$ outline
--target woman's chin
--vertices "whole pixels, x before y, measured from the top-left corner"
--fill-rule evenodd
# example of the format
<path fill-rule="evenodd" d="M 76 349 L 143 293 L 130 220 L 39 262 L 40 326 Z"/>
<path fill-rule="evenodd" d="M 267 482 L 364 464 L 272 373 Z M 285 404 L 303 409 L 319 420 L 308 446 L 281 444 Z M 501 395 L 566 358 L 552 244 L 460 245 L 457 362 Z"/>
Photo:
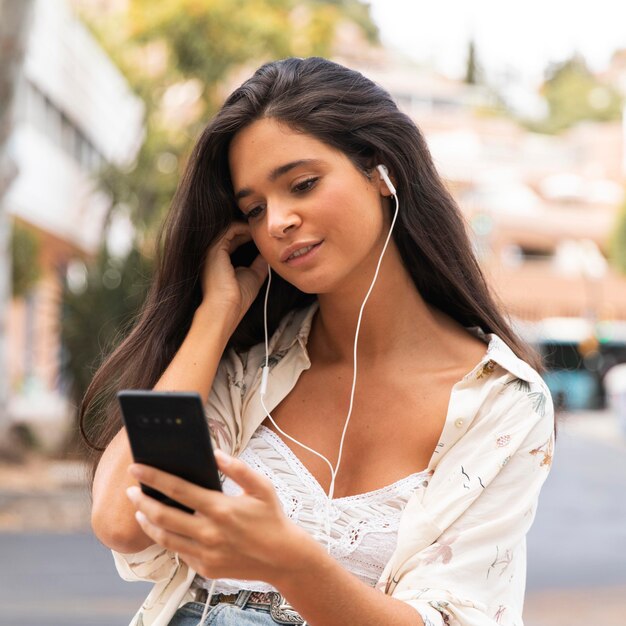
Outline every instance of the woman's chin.
<path fill-rule="evenodd" d="M 306 276 L 302 275 L 293 277 L 293 274 L 288 276 L 281 272 L 281 277 L 287 282 L 300 291 L 306 294 L 313 295 L 318 295 L 324 293 L 329 293 L 333 291 L 333 284 L 326 278 L 322 277 Z"/>

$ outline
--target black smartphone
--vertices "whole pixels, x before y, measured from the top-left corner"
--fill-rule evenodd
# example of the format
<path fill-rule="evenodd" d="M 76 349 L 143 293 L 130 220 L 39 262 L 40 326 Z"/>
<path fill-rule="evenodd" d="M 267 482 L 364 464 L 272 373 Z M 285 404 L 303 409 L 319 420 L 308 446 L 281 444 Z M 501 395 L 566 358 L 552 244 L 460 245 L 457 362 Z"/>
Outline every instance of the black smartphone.
<path fill-rule="evenodd" d="M 201 398 L 197 393 L 183 392 L 163 392 L 136 390 L 122 390 L 117 393 L 133 456 L 135 462 L 151 466 L 175 475 L 206 488 L 221 491 L 221 485 Z M 168 497 L 155 489 L 141 484 L 144 493 L 168 505 L 193 513 L 190 508 Z"/>

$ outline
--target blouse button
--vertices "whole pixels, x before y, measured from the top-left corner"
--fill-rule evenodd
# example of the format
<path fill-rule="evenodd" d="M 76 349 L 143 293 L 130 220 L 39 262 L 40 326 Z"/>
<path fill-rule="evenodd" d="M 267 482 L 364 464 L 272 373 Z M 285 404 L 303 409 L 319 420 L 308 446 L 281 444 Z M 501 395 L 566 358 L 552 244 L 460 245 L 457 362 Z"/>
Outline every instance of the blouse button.
<path fill-rule="evenodd" d="M 455 425 L 457 428 L 461 428 L 464 424 L 464 420 L 462 419 L 458 419 L 455 421 Z"/>

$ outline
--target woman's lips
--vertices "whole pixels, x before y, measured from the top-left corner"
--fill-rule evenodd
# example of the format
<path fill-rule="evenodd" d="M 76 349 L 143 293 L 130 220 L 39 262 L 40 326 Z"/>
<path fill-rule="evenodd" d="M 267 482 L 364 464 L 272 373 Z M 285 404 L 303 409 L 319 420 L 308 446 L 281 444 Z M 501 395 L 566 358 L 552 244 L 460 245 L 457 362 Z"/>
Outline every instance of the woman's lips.
<path fill-rule="evenodd" d="M 319 243 L 312 245 L 308 251 L 301 255 L 300 251 L 295 251 L 299 256 L 293 256 L 293 254 L 284 261 L 291 266 L 296 266 L 301 265 L 308 262 L 314 258 L 323 242 L 319 242 Z"/>

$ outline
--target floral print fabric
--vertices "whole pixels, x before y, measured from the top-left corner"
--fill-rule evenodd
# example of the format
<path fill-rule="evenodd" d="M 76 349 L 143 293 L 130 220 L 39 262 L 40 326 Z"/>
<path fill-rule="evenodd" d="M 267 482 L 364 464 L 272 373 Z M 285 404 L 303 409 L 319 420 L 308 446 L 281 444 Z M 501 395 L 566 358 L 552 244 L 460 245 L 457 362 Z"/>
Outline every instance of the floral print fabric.
<path fill-rule="evenodd" d="M 376 586 L 380 591 L 413 605 L 427 626 L 521 626 L 526 567 L 525 538 L 534 518 L 539 494 L 552 462 L 554 439 L 553 407 L 549 391 L 538 373 L 517 357 L 500 338 L 476 328 L 466 329 L 486 342 L 486 353 L 476 367 L 453 386 L 445 425 L 428 467 L 432 474 L 428 487 L 414 492 L 401 515 L 396 548 Z M 241 452 L 265 417 L 259 398 L 261 371 L 266 356 L 263 343 L 242 354 L 229 350 L 221 361 L 207 406 L 207 417 L 216 446 L 236 455 Z M 144 626 L 165 626 L 178 607 L 191 599 L 189 589 L 195 573 L 174 555 L 154 546 L 134 555 L 113 554 L 120 575 L 127 580 L 153 580 L 155 586 L 131 624 L 143 622 Z M 301 373 L 310 366 L 306 343 L 317 303 L 286 316 L 270 341 L 270 374 L 265 403 L 270 411 L 293 389 Z"/>

